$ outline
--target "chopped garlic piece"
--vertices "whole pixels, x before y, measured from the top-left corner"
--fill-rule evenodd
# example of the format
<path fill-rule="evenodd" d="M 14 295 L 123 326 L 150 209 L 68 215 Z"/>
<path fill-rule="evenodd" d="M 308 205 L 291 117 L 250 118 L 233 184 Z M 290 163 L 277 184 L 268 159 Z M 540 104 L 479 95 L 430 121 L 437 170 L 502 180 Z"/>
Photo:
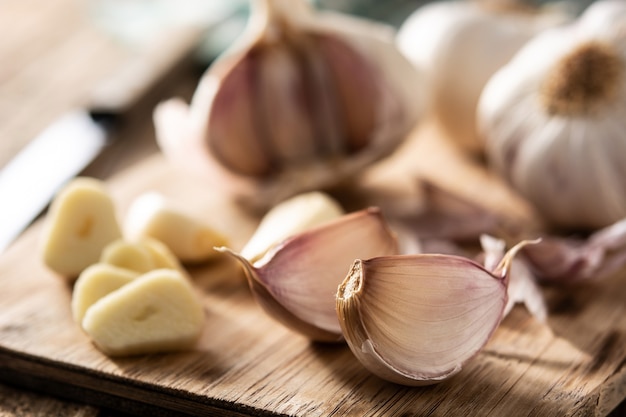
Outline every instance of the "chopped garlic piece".
<path fill-rule="evenodd" d="M 189 214 L 168 204 L 162 195 L 151 192 L 139 196 L 131 205 L 128 211 L 124 228 L 129 238 L 138 239 L 149 237 L 156 239 L 164 243 L 181 262 L 200 262 L 211 259 L 218 254 L 212 249 L 216 246 L 222 246 L 227 244 L 227 238 L 212 227 Z"/>
<path fill-rule="evenodd" d="M 44 263 L 51 269 L 61 275 L 71 279 L 75 278 L 88 266 L 97 262 L 104 247 L 111 242 L 121 237 L 121 230 L 116 219 L 114 203 L 100 180 L 82 177 L 74 179 L 57 194 L 52 203 L 48 214 L 46 218 L 41 243 L 41 248 Z"/>
<path fill-rule="evenodd" d="M 145 274 L 100 299 L 87 310 L 82 323 L 82 327 L 101 351 L 112 356 L 130 355 L 188 349 L 195 344 L 201 333 L 204 321 L 204 312 L 201 304 L 187 279 L 178 270 L 160 269 Z"/>
<path fill-rule="evenodd" d="M 73 317 L 77 323 L 81 323 L 88 308 L 101 298 L 127 284 L 140 275 L 137 272 L 107 264 L 101 263 L 90 266 L 81 273 L 74 286 L 72 297 L 71 305 Z"/>

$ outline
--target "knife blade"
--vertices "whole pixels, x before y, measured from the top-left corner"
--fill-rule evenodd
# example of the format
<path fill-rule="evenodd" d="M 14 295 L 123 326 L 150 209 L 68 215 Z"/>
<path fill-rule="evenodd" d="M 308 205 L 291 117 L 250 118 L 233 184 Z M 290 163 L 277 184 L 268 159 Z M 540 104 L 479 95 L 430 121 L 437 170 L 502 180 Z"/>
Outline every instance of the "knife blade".
<path fill-rule="evenodd" d="M 118 120 L 147 96 L 158 83 L 174 73 L 186 59 L 190 59 L 195 49 L 201 41 L 206 28 L 178 26 L 167 30 L 148 47 L 136 54 L 110 77 L 95 87 L 83 107 L 71 110 L 56 120 L 25 146 L 0 172 L 0 254 L 4 252 L 21 233 L 46 207 L 61 187 L 87 167 L 110 142 L 114 136 L 112 132 Z"/>

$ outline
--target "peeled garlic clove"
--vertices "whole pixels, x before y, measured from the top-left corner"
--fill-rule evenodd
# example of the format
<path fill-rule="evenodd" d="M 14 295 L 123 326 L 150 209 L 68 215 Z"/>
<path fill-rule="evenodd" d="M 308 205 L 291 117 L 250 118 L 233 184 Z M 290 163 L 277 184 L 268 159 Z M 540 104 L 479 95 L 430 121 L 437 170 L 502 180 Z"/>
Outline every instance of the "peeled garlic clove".
<path fill-rule="evenodd" d="M 163 242 L 180 261 L 189 263 L 205 261 L 215 257 L 216 253 L 212 247 L 227 245 L 227 238 L 213 227 L 168 203 L 162 195 L 152 192 L 140 195 L 132 202 L 127 213 L 124 225 L 124 229 L 128 238 L 134 240 L 149 237 Z"/>
<path fill-rule="evenodd" d="M 71 306 L 73 318 L 77 323 L 81 323 L 88 308 L 101 298 L 127 284 L 139 276 L 139 272 L 117 267 L 109 264 L 99 263 L 90 266 L 83 271 L 75 282 L 72 294 Z"/>
<path fill-rule="evenodd" d="M 253 263 L 258 260 L 274 245 L 289 237 L 344 215 L 344 211 L 340 204 L 327 194 L 319 191 L 313 191 L 292 197 L 278 204 L 265 214 L 253 235 L 240 252 L 241 256 Z"/>
<path fill-rule="evenodd" d="M 519 1 L 501 2 L 449 0 L 423 4 L 407 18 L 399 29 L 396 40 L 399 49 L 419 68 L 423 70 L 424 76 L 428 79 L 430 110 L 435 119 L 446 129 L 459 145 L 472 152 L 483 152 L 484 144 L 477 133 L 475 118 L 477 105 L 482 89 L 491 76 L 502 66 L 532 37 L 546 28 L 558 25 L 571 19 L 565 8 L 552 7 L 532 8 L 528 2 Z"/>
<path fill-rule="evenodd" d="M 353 353 L 366 368 L 383 379 L 405 385 L 426 385 L 440 382 L 459 372 L 463 364 L 483 348 L 502 319 L 507 300 L 507 283 L 511 260 L 519 249 L 519 245 L 509 251 L 498 266 L 491 272 L 470 259 L 451 255 L 427 254 L 387 256 L 355 261 L 348 275 L 338 289 L 336 302 L 337 312 L 344 336 Z"/>
<path fill-rule="evenodd" d="M 141 273 L 145 273 L 157 269 L 175 269 L 184 273 L 184 269 L 178 260 L 168 247 L 156 239 L 148 238 L 144 238 L 134 241 L 123 239 L 119 239 L 109 244 L 103 250 L 99 262 Z"/>
<path fill-rule="evenodd" d="M 162 103 L 156 110 L 154 116 L 158 142 L 163 152 L 175 162 L 204 176 L 223 191 L 256 206 L 267 207 L 298 193 L 335 185 L 355 175 L 373 162 L 391 154 L 416 123 L 422 107 L 422 83 L 418 72 L 394 47 L 392 28 L 380 24 L 329 12 L 317 12 L 304 0 L 258 0 L 254 2 L 248 27 L 232 47 L 216 60 L 200 81 L 189 107 L 179 100 Z"/>
<path fill-rule="evenodd" d="M 150 251 L 145 246 L 140 243 L 128 241 L 124 239 L 120 239 L 111 243 L 104 248 L 100 257 L 99 262 L 117 267 L 126 269 L 140 273 L 145 273 L 155 269 L 155 264 Z"/>
<path fill-rule="evenodd" d="M 41 238 L 41 250 L 44 263 L 57 273 L 70 279 L 76 278 L 86 267 L 97 262 L 104 247 L 115 240 L 121 238 L 122 233 L 117 221 L 114 204 L 103 183 L 98 180 L 86 177 L 73 179 L 57 194 L 51 204 L 50 209 L 45 219 L 44 227 Z"/>
<path fill-rule="evenodd" d="M 601 2 L 594 3 L 573 25 L 547 31 L 534 38 L 504 67 L 497 72 L 485 87 L 479 105 L 479 124 L 487 145 L 487 152 L 491 164 L 515 188 L 537 207 L 538 211 L 555 227 L 570 229 L 595 229 L 607 226 L 626 217 L 626 173 L 625 167 L 626 143 L 623 133 L 626 129 L 623 103 L 626 98 L 626 38 L 622 27 L 626 24 L 626 13 L 618 14 L 616 9 L 626 10 L 626 3 Z M 601 11 L 610 7 L 611 14 Z"/>
<path fill-rule="evenodd" d="M 204 321 L 204 312 L 201 304 L 189 283 L 179 271 L 162 269 L 152 271 L 139 277 L 127 284 L 103 297 L 88 308 L 82 323 L 82 327 L 99 349 L 108 355 L 115 356 L 130 355 L 188 349 L 195 344 L 201 333 Z"/>
<path fill-rule="evenodd" d="M 225 248 L 218 249 L 233 255 L 243 266 L 253 294 L 267 313 L 288 327 L 314 340 L 330 342 L 341 340 L 341 329 L 336 316 L 334 295 L 350 264 L 357 258 L 366 258 L 397 253 L 397 243 L 378 209 L 371 208 L 362 211 L 345 215 L 337 219 L 296 235 L 275 246 L 261 259 L 253 264 L 240 255 Z"/>

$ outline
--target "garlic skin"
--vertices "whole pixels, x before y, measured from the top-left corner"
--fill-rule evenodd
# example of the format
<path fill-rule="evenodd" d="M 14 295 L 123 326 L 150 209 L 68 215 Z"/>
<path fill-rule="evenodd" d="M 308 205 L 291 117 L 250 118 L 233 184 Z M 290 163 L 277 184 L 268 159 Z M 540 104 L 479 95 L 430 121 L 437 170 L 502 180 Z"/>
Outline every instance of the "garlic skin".
<path fill-rule="evenodd" d="M 252 2 L 252 13 L 246 29 L 239 39 L 213 63 L 201 79 L 189 106 L 181 100 L 175 99 L 162 103 L 155 109 L 154 118 L 158 142 L 164 154 L 175 163 L 198 174 L 225 193 L 254 206 L 266 208 L 297 193 L 330 187 L 350 178 L 372 163 L 390 154 L 416 124 L 422 108 L 422 86 L 420 74 L 394 46 L 394 30 L 384 25 L 332 12 L 315 11 L 305 0 L 257 0 Z"/>
<path fill-rule="evenodd" d="M 227 248 L 217 248 L 235 257 L 243 267 L 253 294 L 263 309 L 271 316 L 288 327 L 314 341 L 335 342 L 342 340 L 341 329 L 335 310 L 335 293 L 351 263 L 358 258 L 368 258 L 376 256 L 396 254 L 398 250 L 396 239 L 389 229 L 379 209 L 372 208 L 348 214 L 296 235 L 276 245 L 261 259 L 253 264 L 239 254 Z"/>
<path fill-rule="evenodd" d="M 355 356 L 369 371 L 388 381 L 404 385 L 417 386 L 438 383 L 459 372 L 464 364 L 484 347 L 501 321 L 507 301 L 508 276 L 513 258 L 519 249 L 529 242 L 522 242 L 511 249 L 492 272 L 470 259 L 452 255 L 430 254 L 387 256 L 355 261 L 348 275 L 338 289 L 336 301 L 337 312 L 344 336 Z"/>
<path fill-rule="evenodd" d="M 578 21 L 569 26 L 546 31 L 532 40 L 504 67 L 496 73 L 486 86 L 480 100 L 478 114 L 480 130 L 485 139 L 490 163 L 555 227 L 567 229 L 598 229 L 626 217 L 626 160 L 626 138 L 623 133 L 626 129 L 626 34 L 623 28 L 626 23 L 626 2 L 600 1 L 588 8 Z"/>
<path fill-rule="evenodd" d="M 568 12 L 564 7 L 556 5 L 533 8 L 522 0 L 504 1 L 471 1 L 447 0 L 422 5 L 407 18 L 399 29 L 396 39 L 398 47 L 416 67 L 422 70 L 428 81 L 430 110 L 432 115 L 459 145 L 466 150 L 474 153 L 484 151 L 484 144 L 477 132 L 475 117 L 477 104 L 483 87 L 494 73 L 501 67 L 532 37 L 544 29 L 562 24 L 571 19 Z"/>

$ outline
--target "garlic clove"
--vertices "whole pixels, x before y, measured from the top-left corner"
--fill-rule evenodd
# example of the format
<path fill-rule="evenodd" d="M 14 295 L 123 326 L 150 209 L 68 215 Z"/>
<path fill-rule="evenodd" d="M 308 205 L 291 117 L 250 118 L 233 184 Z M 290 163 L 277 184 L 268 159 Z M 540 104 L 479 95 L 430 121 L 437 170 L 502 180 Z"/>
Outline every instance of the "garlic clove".
<path fill-rule="evenodd" d="M 149 237 L 163 242 L 181 262 L 187 263 L 207 261 L 215 257 L 214 246 L 220 246 L 228 244 L 226 237 L 209 225 L 167 202 L 162 195 L 152 192 L 148 192 L 137 197 L 132 203 L 128 210 L 124 225 L 125 234 L 131 241 Z"/>
<path fill-rule="evenodd" d="M 131 242 L 124 239 L 118 239 L 108 245 L 104 248 L 100 257 L 99 262 L 117 267 L 122 268 L 140 273 L 146 273 L 156 268 L 150 251 L 143 244 L 136 242 Z"/>
<path fill-rule="evenodd" d="M 88 308 L 101 298 L 127 284 L 139 276 L 138 272 L 103 263 L 97 263 L 86 268 L 79 276 L 74 285 L 72 294 L 71 307 L 73 318 L 77 323 L 81 323 Z"/>
<path fill-rule="evenodd" d="M 103 297 L 88 308 L 82 322 L 82 327 L 100 350 L 111 356 L 120 356 L 190 349 L 195 344 L 201 333 L 204 322 L 204 313 L 202 305 L 188 281 L 179 271 L 162 269 L 149 272 Z"/>
<path fill-rule="evenodd" d="M 97 262 L 104 247 L 111 242 L 121 238 L 122 233 L 117 221 L 114 204 L 102 181 L 90 178 L 82 177 L 70 181 L 55 197 L 51 204 L 50 209 L 45 219 L 41 240 L 41 250 L 44 263 L 52 270 L 69 279 L 74 279 L 88 266 Z"/>
<path fill-rule="evenodd" d="M 253 263 L 260 259 L 272 246 L 289 237 L 343 215 L 344 211 L 340 204 L 327 194 L 319 191 L 313 191 L 292 197 L 278 204 L 265 214 L 253 235 L 240 252 L 241 256 Z"/>
<path fill-rule="evenodd" d="M 514 0 L 509 2 L 469 1 L 448 0 L 424 4 L 415 10 L 401 25 L 396 38 L 398 47 L 412 63 L 422 70 L 428 82 L 430 110 L 433 116 L 458 144 L 467 151 L 478 153 L 483 151 L 484 144 L 476 128 L 475 115 L 481 91 L 491 76 L 501 67 L 531 38 L 545 29 L 563 24 L 571 20 L 571 12 L 566 8 L 553 5 L 534 8 L 527 2 Z"/>
<path fill-rule="evenodd" d="M 626 155 L 626 143 L 623 139 L 626 65 L 625 41 L 622 28 L 624 20 L 615 10 L 613 2 L 597 2 L 582 15 L 579 20 L 568 26 L 547 31 L 530 40 L 506 66 L 502 67 L 488 82 L 481 96 L 478 111 L 478 120 L 481 132 L 485 139 L 490 164 L 517 190 L 530 201 L 550 224 L 556 228 L 575 230 L 592 230 L 607 226 L 626 217 L 626 196 L 624 164 L 617 155 Z M 600 13 L 606 6 L 610 11 Z M 592 20 L 587 13 L 595 15 Z"/>
<path fill-rule="evenodd" d="M 155 239 L 145 237 L 137 240 L 119 239 L 109 244 L 103 250 L 99 262 L 113 266 L 130 270 L 139 273 L 145 273 L 157 269 L 174 269 L 186 274 L 185 270 L 176 257 L 165 244 Z"/>
<path fill-rule="evenodd" d="M 288 327 L 316 341 L 332 342 L 341 340 L 341 330 L 335 310 L 335 295 L 337 287 L 345 275 L 347 269 L 354 260 L 361 257 L 366 258 L 397 253 L 397 244 L 379 209 L 371 208 L 346 215 L 291 237 L 275 246 L 261 259 L 253 264 L 242 256 L 226 248 L 217 249 L 235 257 L 243 266 L 252 291 L 258 301 L 268 314 Z"/>
<path fill-rule="evenodd" d="M 451 255 L 428 254 L 387 256 L 355 261 L 348 275 L 339 287 L 336 300 L 337 312 L 344 336 L 353 353 L 366 368 L 383 379 L 405 385 L 426 385 L 440 382 L 459 372 L 465 362 L 479 352 L 488 341 L 502 319 L 507 300 L 507 282 L 512 259 L 524 242 L 510 250 L 494 270 L 489 271 L 470 259 Z"/>
<path fill-rule="evenodd" d="M 387 156 L 399 145 L 416 123 L 422 107 L 422 84 L 418 71 L 394 48 L 392 28 L 379 24 L 328 12 L 317 12 L 305 1 L 258 0 L 254 2 L 249 25 L 241 36 L 207 71 L 199 83 L 189 107 L 179 100 L 162 103 L 154 113 L 158 142 L 164 153 L 176 163 L 189 168 L 208 179 L 226 193 L 253 205 L 265 208 L 298 193 L 332 186 L 350 178 L 375 161 Z"/>

